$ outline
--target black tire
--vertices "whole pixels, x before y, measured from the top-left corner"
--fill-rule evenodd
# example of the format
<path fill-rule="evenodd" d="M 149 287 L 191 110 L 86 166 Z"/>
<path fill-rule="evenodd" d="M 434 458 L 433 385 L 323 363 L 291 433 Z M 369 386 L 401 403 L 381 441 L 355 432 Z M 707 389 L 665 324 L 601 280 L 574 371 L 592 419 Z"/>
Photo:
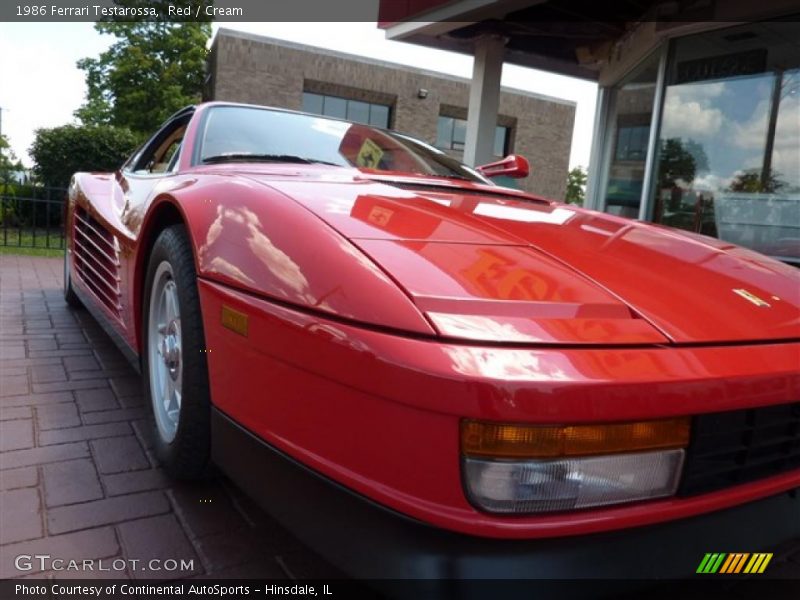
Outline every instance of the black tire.
<path fill-rule="evenodd" d="M 65 247 L 64 260 L 64 273 L 63 290 L 65 302 L 72 308 L 77 309 L 83 308 L 83 304 L 72 288 L 70 272 L 68 267 L 69 253 Z"/>
<path fill-rule="evenodd" d="M 174 225 L 163 230 L 155 241 L 148 262 L 144 289 L 142 322 L 142 365 L 144 396 L 153 413 L 153 423 L 156 455 L 168 474 L 178 479 L 199 479 L 207 474 L 210 461 L 210 394 L 203 325 L 191 243 L 183 225 Z M 158 425 L 151 390 L 152 370 L 150 362 L 149 327 L 152 289 L 156 273 L 164 260 L 169 264 L 171 278 L 177 289 L 177 302 L 179 309 L 180 337 L 181 401 L 173 440 L 166 440 Z"/>

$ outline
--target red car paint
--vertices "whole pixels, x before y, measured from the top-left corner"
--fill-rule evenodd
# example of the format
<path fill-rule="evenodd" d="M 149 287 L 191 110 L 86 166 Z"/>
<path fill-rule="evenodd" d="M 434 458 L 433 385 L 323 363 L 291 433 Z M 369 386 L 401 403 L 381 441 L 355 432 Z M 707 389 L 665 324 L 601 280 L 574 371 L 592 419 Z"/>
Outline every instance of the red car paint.
<path fill-rule="evenodd" d="M 800 400 L 800 272 L 763 256 L 718 241 L 577 208 L 501 188 L 449 179 L 316 165 L 254 164 L 191 165 L 191 152 L 183 152 L 176 174 L 158 177 L 129 174 L 76 174 L 68 209 L 68 233 L 78 204 L 119 241 L 120 318 L 96 303 L 134 355 L 140 351 L 142 281 L 148 251 L 166 215 L 183 220 L 189 230 L 196 259 L 214 405 L 241 425 L 311 468 L 384 505 L 433 525 L 480 536 L 526 538 L 579 534 L 658 522 L 723 508 L 799 486 L 800 473 L 792 472 L 690 498 L 671 498 L 616 507 L 540 516 L 504 517 L 480 512 L 468 503 L 462 491 L 458 433 L 461 418 L 533 423 L 584 423 L 650 419 L 792 402 Z M 250 316 L 247 338 L 220 326 L 222 303 Z M 206 105 L 200 105 L 189 123 L 183 144 L 192 147 Z M 93 294 L 72 268 L 73 283 L 92 298 Z M 749 301 L 742 290 L 769 306 Z"/>

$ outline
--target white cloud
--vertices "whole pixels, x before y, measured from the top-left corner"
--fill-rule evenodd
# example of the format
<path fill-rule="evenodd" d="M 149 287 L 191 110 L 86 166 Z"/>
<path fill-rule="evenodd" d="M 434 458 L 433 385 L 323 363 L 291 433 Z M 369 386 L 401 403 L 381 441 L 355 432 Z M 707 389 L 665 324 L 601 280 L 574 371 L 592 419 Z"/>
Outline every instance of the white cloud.
<path fill-rule="evenodd" d="M 722 110 L 716 106 L 721 95 L 749 89 L 752 93 L 752 85 L 745 88 L 734 85 L 726 89 L 726 82 L 698 84 L 670 88 L 665 101 L 662 138 L 676 137 L 689 138 L 702 142 L 710 159 L 712 174 L 700 174 L 694 182 L 693 187 L 706 190 L 725 189 L 730 183 L 731 177 L 721 177 L 719 171 L 723 164 L 730 163 L 732 158 L 736 157 L 737 168 L 745 170 L 757 169 L 763 166 L 771 99 L 768 86 L 758 92 L 759 98 L 749 99 L 752 110 L 747 117 L 737 116 L 736 111 Z M 786 89 L 779 108 L 772 158 L 773 169 L 791 185 L 800 185 L 800 95 L 795 91 L 797 75 L 787 77 Z"/>
<path fill-rule="evenodd" d="M 727 189 L 732 181 L 732 177 L 721 177 L 712 173 L 706 173 L 696 177 L 692 183 L 692 188 L 699 191 L 711 191 L 713 192 Z"/>
<path fill-rule="evenodd" d="M 800 143 L 796 142 L 800 138 L 796 138 L 795 146 L 784 148 L 776 147 L 773 153 L 772 160 L 772 166 L 775 173 L 779 174 L 779 178 L 793 187 L 800 186 Z"/>
<path fill-rule="evenodd" d="M 708 106 L 706 102 L 700 100 L 687 98 L 682 92 L 674 88 L 669 91 L 664 104 L 664 115 L 662 133 L 662 138 L 672 138 L 676 137 L 698 139 L 712 137 L 719 132 L 725 120 L 723 113 L 720 109 Z"/>
<path fill-rule="evenodd" d="M 109 45 L 109 38 L 93 31 L 91 23 L 0 23 L 0 105 L 3 109 L 2 120 L 2 132 L 7 135 L 15 153 L 25 164 L 30 165 L 27 151 L 33 141 L 35 128 L 62 125 L 71 121 L 73 111 L 83 102 L 85 91 L 84 73 L 76 68 L 75 62 L 82 57 L 96 55 Z"/>
<path fill-rule="evenodd" d="M 800 95 L 790 94 L 782 98 L 778 111 L 772 159 L 773 169 L 781 174 L 782 178 L 794 185 L 800 185 Z M 757 105 L 750 119 L 742 123 L 731 122 L 729 142 L 737 147 L 758 152 L 746 161 L 745 168 L 760 167 L 763 163 L 763 152 L 765 147 L 770 109 L 770 99 L 763 99 Z"/>
<path fill-rule="evenodd" d="M 765 144 L 769 106 L 769 99 L 762 99 L 757 105 L 753 112 L 750 119 L 741 123 L 735 122 L 731 123 L 731 134 L 728 140 L 737 147 L 745 149 L 757 149 L 762 150 Z"/>

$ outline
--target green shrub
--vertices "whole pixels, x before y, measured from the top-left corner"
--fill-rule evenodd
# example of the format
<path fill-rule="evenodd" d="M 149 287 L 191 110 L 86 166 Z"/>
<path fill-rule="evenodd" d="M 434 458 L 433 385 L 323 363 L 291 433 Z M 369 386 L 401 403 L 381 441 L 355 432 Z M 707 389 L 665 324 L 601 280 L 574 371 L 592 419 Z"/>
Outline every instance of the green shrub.
<path fill-rule="evenodd" d="M 35 133 L 35 139 L 29 151 L 35 163 L 34 172 L 38 179 L 46 186 L 66 188 L 69 184 L 72 174 L 79 171 L 114 171 L 122 164 L 141 142 L 141 136 L 133 133 L 129 129 L 107 125 L 66 125 L 59 127 L 38 129 Z"/>

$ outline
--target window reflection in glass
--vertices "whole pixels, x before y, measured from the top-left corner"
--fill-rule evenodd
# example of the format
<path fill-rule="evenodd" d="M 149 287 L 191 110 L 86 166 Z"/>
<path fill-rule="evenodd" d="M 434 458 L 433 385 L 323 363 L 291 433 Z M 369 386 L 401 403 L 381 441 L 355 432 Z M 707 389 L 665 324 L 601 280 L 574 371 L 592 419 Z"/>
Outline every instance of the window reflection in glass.
<path fill-rule="evenodd" d="M 221 105 L 209 108 L 200 136 L 199 163 L 240 162 L 304 162 L 329 164 L 335 166 L 360 168 L 366 171 L 407 173 L 461 179 L 489 185 L 493 183 L 475 170 L 462 164 L 442 151 L 423 142 L 392 131 L 327 118 L 257 107 Z"/>
<path fill-rule="evenodd" d="M 508 137 L 508 127 L 498 126 L 495 129 L 495 136 L 493 150 L 494 155 L 500 157 L 505 157 L 508 153 L 507 149 Z"/>
<path fill-rule="evenodd" d="M 460 119 L 454 119 L 454 123 L 451 147 L 453 149 L 463 151 L 466 138 L 467 121 Z"/>
<path fill-rule="evenodd" d="M 618 132 L 615 156 L 615 160 L 620 161 L 644 161 L 646 157 L 650 125 L 625 126 L 619 127 Z"/>
<path fill-rule="evenodd" d="M 437 137 L 436 146 L 445 149 L 450 149 L 452 146 L 453 118 L 451 117 L 439 116 L 437 124 Z"/>
<path fill-rule="evenodd" d="M 388 129 L 390 124 L 389 121 L 390 115 L 390 111 L 388 106 L 376 104 L 370 104 L 370 111 L 369 124 L 374 126 Z"/>
<path fill-rule="evenodd" d="M 354 122 L 369 124 L 369 104 L 365 102 L 356 101 L 348 101 L 347 110 L 347 119 Z"/>
<path fill-rule="evenodd" d="M 303 92 L 302 108 L 304 112 L 328 116 L 388 129 L 390 118 L 390 106 L 348 99 L 335 96 L 325 95 L 308 92 Z"/>
<path fill-rule="evenodd" d="M 692 36 L 677 41 L 669 68 L 655 175 L 653 218 L 656 222 L 713 236 L 786 260 L 800 262 L 800 44 L 800 23 L 759 23 Z"/>
<path fill-rule="evenodd" d="M 614 129 L 612 140 L 613 145 L 609 167 L 605 199 L 605 208 L 610 213 L 631 218 L 638 218 L 639 214 L 655 92 L 659 58 L 658 54 L 654 54 L 643 64 L 641 68 L 615 90 L 615 113 L 611 116 Z"/>
<path fill-rule="evenodd" d="M 467 122 L 465 119 L 461 119 L 440 115 L 437 124 L 437 137 L 436 146 L 440 148 L 448 150 L 463 151 L 465 146 Z M 495 134 L 493 142 L 493 155 L 499 158 L 505 157 L 509 152 L 508 143 L 510 127 L 497 125 L 495 129 Z"/>
<path fill-rule="evenodd" d="M 330 96 L 324 96 L 323 115 L 344 119 L 347 117 L 347 107 L 348 101 L 342 98 Z"/>
<path fill-rule="evenodd" d="M 302 111 L 317 114 L 322 114 L 323 108 L 323 96 L 318 94 L 308 93 L 303 93 L 303 100 Z"/>

